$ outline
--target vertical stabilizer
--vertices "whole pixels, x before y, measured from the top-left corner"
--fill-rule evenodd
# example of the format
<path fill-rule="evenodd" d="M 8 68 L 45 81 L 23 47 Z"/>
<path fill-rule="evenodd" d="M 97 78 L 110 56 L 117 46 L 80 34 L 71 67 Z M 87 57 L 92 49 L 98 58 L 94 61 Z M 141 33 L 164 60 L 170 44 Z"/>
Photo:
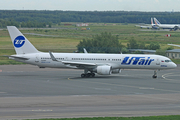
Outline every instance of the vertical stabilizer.
<path fill-rule="evenodd" d="M 7 26 L 8 31 L 10 35 L 12 42 L 16 52 L 16 54 L 22 54 L 35 53 L 39 52 L 29 41 L 15 26 Z"/>
<path fill-rule="evenodd" d="M 161 24 L 155 17 L 154 19 L 156 26 L 157 24 Z"/>
<path fill-rule="evenodd" d="M 151 18 L 151 25 L 155 24 L 153 22 L 153 18 Z"/>

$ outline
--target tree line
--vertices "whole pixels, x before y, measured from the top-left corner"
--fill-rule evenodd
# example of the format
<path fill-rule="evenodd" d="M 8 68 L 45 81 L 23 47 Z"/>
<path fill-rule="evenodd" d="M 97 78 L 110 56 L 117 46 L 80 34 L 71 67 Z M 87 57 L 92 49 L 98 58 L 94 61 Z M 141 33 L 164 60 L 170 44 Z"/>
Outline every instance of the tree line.
<path fill-rule="evenodd" d="M 23 27 L 34 28 L 38 28 L 51 27 L 51 24 L 43 22 L 32 21 L 18 22 L 12 19 L 0 19 L 0 28 L 5 28 L 6 26 L 10 26 Z"/>
<path fill-rule="evenodd" d="M 127 44 L 127 48 L 130 49 L 144 49 L 155 50 L 160 49 L 160 47 L 159 43 L 155 43 L 153 42 L 148 45 L 147 45 L 143 42 L 139 43 L 132 37 Z"/>
<path fill-rule="evenodd" d="M 80 42 L 77 46 L 77 48 L 79 52 L 83 52 L 83 48 L 85 48 L 88 52 L 93 53 L 118 53 L 120 52 L 122 47 L 121 43 L 119 43 L 118 36 L 114 36 L 110 33 L 104 32 L 99 35 L 95 35 L 91 38 L 93 39 L 84 39 L 81 41 Z"/>
<path fill-rule="evenodd" d="M 81 40 L 79 44 L 77 46 L 78 52 L 84 52 L 83 49 L 84 48 L 90 53 L 124 53 L 122 54 L 130 53 L 129 50 L 130 49 L 141 49 L 156 50 L 156 54 L 163 55 L 165 56 L 166 53 L 164 52 L 167 50 L 162 50 L 160 47 L 159 43 L 151 43 L 148 45 L 147 45 L 144 43 L 143 42 L 139 43 L 133 38 L 132 38 L 128 41 L 127 46 L 121 44 L 118 39 L 118 36 L 114 36 L 110 33 L 105 32 L 98 35 L 96 35 L 91 38 L 93 39 L 85 39 Z M 135 51 L 134 53 L 138 54 L 141 53 L 142 55 L 142 52 L 140 51 Z M 170 47 L 166 49 L 169 50 L 174 48 Z"/>
<path fill-rule="evenodd" d="M 180 23 L 180 12 L 147 12 L 127 11 L 62 11 L 58 10 L 54 11 L 42 10 L 0 10 L 0 19 L 6 21 L 17 22 L 18 24 L 23 23 L 28 24 L 32 24 L 28 26 L 37 26 L 36 23 L 41 24 L 43 23 L 48 24 L 59 24 L 62 22 L 86 22 L 105 23 L 143 23 L 150 24 L 150 18 L 152 17 L 156 17 L 161 23 L 165 23 L 169 24 L 173 23 L 177 24 Z M 1 26 L 3 25 L 2 23 Z"/>

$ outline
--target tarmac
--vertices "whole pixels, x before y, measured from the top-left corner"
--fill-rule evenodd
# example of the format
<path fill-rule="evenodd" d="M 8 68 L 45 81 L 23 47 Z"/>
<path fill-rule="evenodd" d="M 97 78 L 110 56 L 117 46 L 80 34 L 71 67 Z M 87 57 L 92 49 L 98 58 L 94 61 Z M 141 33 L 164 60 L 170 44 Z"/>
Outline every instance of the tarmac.
<path fill-rule="evenodd" d="M 109 76 L 103 76 L 97 75 L 93 78 L 81 78 L 80 75 L 84 70 L 66 69 L 53 69 L 49 68 L 41 69 L 36 66 L 28 65 L 0 65 L 0 119 L 27 119 L 50 118 L 61 118 L 84 117 L 121 117 L 144 116 L 169 115 L 180 115 L 180 70 L 180 65 L 175 69 L 160 71 L 158 71 L 158 79 L 152 79 L 153 71 L 151 70 L 122 70 L 122 73 L 118 74 L 113 74 Z"/>

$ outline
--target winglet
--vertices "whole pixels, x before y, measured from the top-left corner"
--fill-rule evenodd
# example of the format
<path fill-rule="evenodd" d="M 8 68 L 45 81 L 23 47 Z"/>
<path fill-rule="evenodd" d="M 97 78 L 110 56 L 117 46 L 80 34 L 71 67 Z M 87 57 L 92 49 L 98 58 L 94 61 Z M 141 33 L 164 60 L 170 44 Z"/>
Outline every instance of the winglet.
<path fill-rule="evenodd" d="M 83 49 L 85 54 L 86 53 L 87 54 L 88 53 L 84 47 Z"/>
<path fill-rule="evenodd" d="M 51 52 L 50 50 L 49 52 L 50 56 L 53 61 L 57 61 L 57 60 Z"/>

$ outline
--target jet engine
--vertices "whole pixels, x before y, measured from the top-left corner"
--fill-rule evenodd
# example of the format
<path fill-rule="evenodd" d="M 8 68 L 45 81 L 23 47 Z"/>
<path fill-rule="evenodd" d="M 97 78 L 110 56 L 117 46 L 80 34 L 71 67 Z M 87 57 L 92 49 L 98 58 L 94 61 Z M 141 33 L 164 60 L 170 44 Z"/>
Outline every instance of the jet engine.
<path fill-rule="evenodd" d="M 177 26 L 176 25 L 173 29 L 174 29 L 175 32 L 176 30 L 180 28 Z"/>
<path fill-rule="evenodd" d="M 112 69 L 111 66 L 110 66 L 104 65 L 106 66 L 97 66 L 97 70 L 96 68 L 97 72 L 97 74 L 104 75 L 110 75 L 112 73 Z"/>

